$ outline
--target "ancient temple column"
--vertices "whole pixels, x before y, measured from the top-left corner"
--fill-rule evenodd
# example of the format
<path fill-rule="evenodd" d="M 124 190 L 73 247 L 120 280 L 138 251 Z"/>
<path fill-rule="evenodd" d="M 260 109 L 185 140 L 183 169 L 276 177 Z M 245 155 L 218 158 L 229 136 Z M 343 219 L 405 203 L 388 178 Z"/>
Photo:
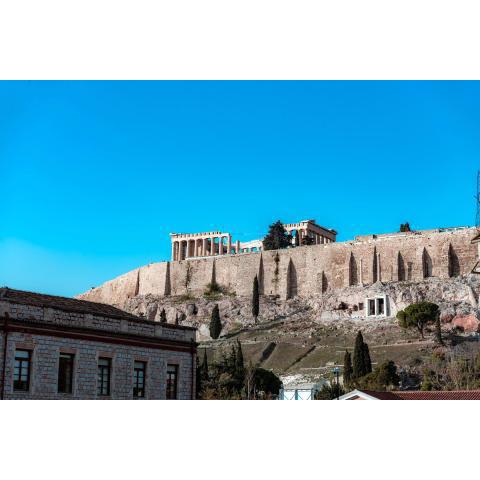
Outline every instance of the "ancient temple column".
<path fill-rule="evenodd" d="M 202 256 L 206 256 L 207 254 L 207 238 L 203 238 L 202 243 Z"/>
<path fill-rule="evenodd" d="M 236 253 L 239 254 L 240 252 L 240 242 L 238 239 L 236 242 Z"/>
<path fill-rule="evenodd" d="M 298 245 L 301 246 L 303 242 L 302 241 L 302 232 L 299 228 L 299 230 L 297 230 L 298 240 Z"/>
<path fill-rule="evenodd" d="M 172 243 L 171 260 L 174 261 L 175 259 L 175 246 L 176 242 L 172 242 Z"/>
<path fill-rule="evenodd" d="M 223 246 L 222 239 L 223 237 L 221 236 L 219 237 L 218 238 L 218 254 L 221 255 L 223 254 Z"/>
<path fill-rule="evenodd" d="M 210 255 L 213 256 L 215 255 L 215 237 L 211 237 L 211 242 Z"/>
<path fill-rule="evenodd" d="M 232 240 L 231 235 L 228 235 L 227 247 L 228 251 L 227 253 L 230 255 L 231 254 L 232 244 Z"/>

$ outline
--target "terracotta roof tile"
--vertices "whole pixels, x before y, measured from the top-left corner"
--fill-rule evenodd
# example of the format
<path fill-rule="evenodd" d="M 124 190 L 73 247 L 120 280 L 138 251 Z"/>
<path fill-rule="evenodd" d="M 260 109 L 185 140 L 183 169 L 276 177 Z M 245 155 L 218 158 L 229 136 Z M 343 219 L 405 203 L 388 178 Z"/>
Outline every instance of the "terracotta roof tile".
<path fill-rule="evenodd" d="M 460 390 L 456 391 L 397 391 L 392 393 L 404 400 L 480 400 L 480 390 Z"/>

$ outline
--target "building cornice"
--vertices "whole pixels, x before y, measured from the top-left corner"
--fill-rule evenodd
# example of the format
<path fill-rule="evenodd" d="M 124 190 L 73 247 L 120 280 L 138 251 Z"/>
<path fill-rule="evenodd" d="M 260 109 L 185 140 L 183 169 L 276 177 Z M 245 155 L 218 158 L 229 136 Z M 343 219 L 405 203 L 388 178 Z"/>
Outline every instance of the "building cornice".
<path fill-rule="evenodd" d="M 86 327 L 70 326 L 54 324 L 50 324 L 24 319 L 16 319 L 8 318 L 8 323 L 6 317 L 0 317 L 0 331 L 16 332 L 37 335 L 68 338 L 72 339 L 140 347 L 192 353 L 196 352 L 198 344 L 192 340 L 191 342 L 186 341 L 167 339 L 160 337 L 148 336 L 131 333 L 105 331 Z M 159 328 L 163 328 L 163 324 L 158 323 Z"/>

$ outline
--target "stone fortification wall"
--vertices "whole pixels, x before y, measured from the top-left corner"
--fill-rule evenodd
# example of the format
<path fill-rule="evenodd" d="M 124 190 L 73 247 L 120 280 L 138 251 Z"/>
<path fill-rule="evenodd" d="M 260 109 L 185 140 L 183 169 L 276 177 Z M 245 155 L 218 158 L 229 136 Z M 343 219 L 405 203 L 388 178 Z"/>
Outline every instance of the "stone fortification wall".
<path fill-rule="evenodd" d="M 261 293 L 268 295 L 277 295 L 284 299 L 292 298 L 296 296 L 308 297 L 354 286 L 370 285 L 379 281 L 384 282 L 401 281 L 417 282 L 429 277 L 447 278 L 465 275 L 471 272 L 478 258 L 476 245 L 470 243 L 476 232 L 474 228 L 463 229 L 439 230 L 388 235 L 360 237 L 353 241 L 300 247 L 276 251 L 220 256 L 174 262 L 163 262 L 148 265 L 127 273 L 79 296 L 84 299 L 121 306 L 126 299 L 139 295 L 179 296 L 184 295 L 201 296 L 205 291 L 208 284 L 214 282 L 229 291 L 239 296 L 251 295 L 253 278 L 258 275 Z"/>

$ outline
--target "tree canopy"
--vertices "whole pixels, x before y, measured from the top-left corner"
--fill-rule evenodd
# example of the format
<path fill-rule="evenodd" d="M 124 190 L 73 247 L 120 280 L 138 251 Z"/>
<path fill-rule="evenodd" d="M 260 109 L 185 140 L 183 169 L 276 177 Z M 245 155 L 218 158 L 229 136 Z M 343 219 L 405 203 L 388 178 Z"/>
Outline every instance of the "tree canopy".
<path fill-rule="evenodd" d="M 399 324 L 402 328 L 417 328 L 422 338 L 424 338 L 424 329 L 427 324 L 436 322 L 440 312 L 437 304 L 429 302 L 418 302 L 410 305 L 403 310 L 401 310 L 397 313 L 397 317 Z"/>
<path fill-rule="evenodd" d="M 352 378 L 353 372 L 351 356 L 350 352 L 346 349 L 344 357 L 343 378 L 343 384 L 346 386 L 350 385 Z"/>
<path fill-rule="evenodd" d="M 281 384 L 280 379 L 272 372 L 250 364 L 245 368 L 241 344 L 238 340 L 230 348 L 224 349 L 217 359 L 208 365 L 205 350 L 203 364 L 198 366 L 197 373 L 198 389 L 198 397 L 204 399 L 240 399 L 269 398 L 274 395 L 278 395 Z"/>
<path fill-rule="evenodd" d="M 291 237 L 285 229 L 281 221 L 279 220 L 271 225 L 270 225 L 268 234 L 265 237 L 263 241 L 263 246 L 264 250 L 274 250 L 283 249 L 291 246 Z"/>
<path fill-rule="evenodd" d="M 356 384 L 358 388 L 381 391 L 392 389 L 398 387 L 400 379 L 397 373 L 397 367 L 393 361 L 386 361 L 375 368 L 374 371 L 357 380 Z"/>
<path fill-rule="evenodd" d="M 359 331 L 356 337 L 354 350 L 353 357 L 353 372 L 352 379 L 357 379 L 365 375 L 369 374 L 372 370 L 371 362 L 369 352 L 368 345 L 364 342 L 362 333 Z"/>
<path fill-rule="evenodd" d="M 335 382 L 330 384 L 324 384 L 320 390 L 315 395 L 315 400 L 332 400 L 336 399 L 344 394 L 345 392 L 341 385 L 339 385 Z"/>

